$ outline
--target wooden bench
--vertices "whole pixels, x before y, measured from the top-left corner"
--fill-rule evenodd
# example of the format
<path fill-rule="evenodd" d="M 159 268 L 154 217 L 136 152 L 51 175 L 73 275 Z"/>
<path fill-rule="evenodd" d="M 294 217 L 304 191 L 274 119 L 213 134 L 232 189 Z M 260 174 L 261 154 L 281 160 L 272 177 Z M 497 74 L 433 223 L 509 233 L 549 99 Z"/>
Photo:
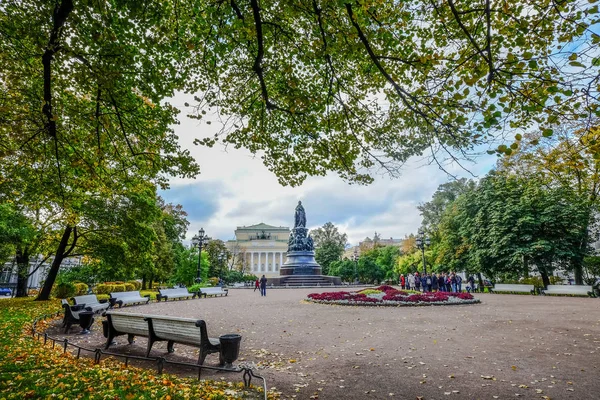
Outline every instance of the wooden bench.
<path fill-rule="evenodd" d="M 111 305 L 107 302 L 102 303 L 98 300 L 96 295 L 85 295 L 83 296 L 77 296 L 73 297 L 73 302 L 74 300 L 75 305 L 83 305 L 87 308 L 91 308 L 91 311 L 96 312 L 107 309 Z"/>
<path fill-rule="evenodd" d="M 113 307 L 116 303 L 121 307 L 128 304 L 135 304 L 142 303 L 147 304 L 150 299 L 149 295 L 142 297 L 139 291 L 129 291 L 127 292 L 118 292 L 110 293 L 110 302 Z"/>
<path fill-rule="evenodd" d="M 190 293 L 187 288 L 171 288 L 169 289 L 159 289 L 159 293 L 157 296 L 157 301 L 161 301 L 162 298 L 166 301 L 170 299 L 195 298 L 198 293 Z"/>
<path fill-rule="evenodd" d="M 146 357 L 149 357 L 153 344 L 158 341 L 167 341 L 167 349 L 170 354 L 174 351 L 174 343 L 184 344 L 200 348 L 198 364 L 202 365 L 207 355 L 213 353 L 220 352 L 220 342 L 218 338 L 209 338 L 205 321 L 192 319 L 166 316 L 123 313 L 108 311 L 106 315 L 108 328 L 106 350 L 116 336 L 128 334 L 128 343 L 133 343 L 135 336 L 142 336 L 148 338 Z M 219 362 L 221 366 L 225 363 L 220 353 Z"/>
<path fill-rule="evenodd" d="M 65 299 L 61 299 L 61 303 L 64 310 L 63 326 L 65 329 L 64 334 L 68 333 L 73 324 L 79 324 L 80 320 L 79 313 L 86 311 L 88 312 L 92 310 L 82 305 L 77 305 L 71 306 Z"/>
<path fill-rule="evenodd" d="M 535 290 L 534 285 L 522 284 L 497 284 L 492 288 L 487 289 L 491 292 L 503 292 L 520 293 L 535 294 Z"/>
<path fill-rule="evenodd" d="M 206 299 L 207 295 L 214 296 L 218 295 L 223 296 L 223 295 L 227 296 L 228 292 L 228 289 L 220 287 L 210 287 L 206 288 L 200 288 L 200 295 L 203 295 Z"/>
<path fill-rule="evenodd" d="M 593 296 L 593 291 L 592 286 L 580 285 L 548 285 L 548 289 L 541 291 L 544 295 L 548 294 L 555 295 L 568 295 L 589 296 Z"/>

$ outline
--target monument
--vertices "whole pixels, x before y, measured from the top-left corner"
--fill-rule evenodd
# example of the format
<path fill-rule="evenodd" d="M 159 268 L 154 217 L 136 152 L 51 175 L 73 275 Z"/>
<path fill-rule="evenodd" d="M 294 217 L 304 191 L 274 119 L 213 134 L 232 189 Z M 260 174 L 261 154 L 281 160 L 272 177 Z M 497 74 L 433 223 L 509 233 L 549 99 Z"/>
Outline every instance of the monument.
<path fill-rule="evenodd" d="M 295 210 L 294 227 L 290 234 L 288 242 L 287 261 L 280 267 L 280 278 L 272 279 L 272 283 L 276 285 L 297 286 L 320 286 L 341 284 L 341 279 L 338 277 L 323 276 L 321 267 L 315 259 L 315 254 L 313 240 L 306 227 L 306 213 L 300 200 Z"/>

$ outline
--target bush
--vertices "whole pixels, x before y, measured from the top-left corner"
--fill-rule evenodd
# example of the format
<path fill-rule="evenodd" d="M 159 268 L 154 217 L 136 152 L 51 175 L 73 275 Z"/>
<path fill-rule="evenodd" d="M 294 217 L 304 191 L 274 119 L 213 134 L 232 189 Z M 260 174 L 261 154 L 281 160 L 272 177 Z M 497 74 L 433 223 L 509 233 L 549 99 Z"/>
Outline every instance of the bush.
<path fill-rule="evenodd" d="M 151 300 L 156 300 L 156 295 L 157 297 L 158 292 L 147 290 L 143 290 L 145 291 L 140 291 L 140 295 L 143 297 L 147 295 L 149 295 Z"/>
<path fill-rule="evenodd" d="M 135 285 L 134 285 L 131 283 L 127 282 L 123 285 L 125 288 L 124 292 L 125 291 L 135 291 L 136 289 Z"/>
<path fill-rule="evenodd" d="M 195 284 L 189 287 L 188 286 L 188 291 L 193 293 L 194 292 L 198 292 L 202 286 L 200 285 L 202 284 Z"/>
<path fill-rule="evenodd" d="M 126 289 L 126 285 L 124 284 L 113 284 L 115 285 L 111 285 L 111 292 L 123 292 L 127 291 Z"/>
<path fill-rule="evenodd" d="M 247 275 L 244 275 L 243 277 L 243 281 L 255 281 L 259 278 L 255 275 L 251 274 Z"/>
<path fill-rule="evenodd" d="M 79 296 L 87 294 L 89 288 L 87 284 L 80 282 L 78 282 L 74 284 L 76 291 L 75 295 Z"/>
<path fill-rule="evenodd" d="M 104 300 L 108 300 L 110 299 L 110 295 L 108 294 L 97 294 L 96 296 L 98 300 L 99 301 Z"/>
<path fill-rule="evenodd" d="M 134 287 L 135 288 L 131 290 L 137 290 L 137 291 L 141 290 L 142 284 L 142 283 L 135 280 L 130 281 L 126 282 L 126 284 L 128 283 L 133 285 Z"/>
<path fill-rule="evenodd" d="M 112 285 L 104 284 L 98 284 L 94 289 L 94 293 L 97 295 L 109 294 L 111 291 Z"/>
<path fill-rule="evenodd" d="M 74 296 L 77 290 L 75 284 L 68 282 L 62 282 L 55 285 L 52 291 L 54 297 L 62 299 L 69 298 Z"/>
<path fill-rule="evenodd" d="M 219 282 L 219 278 L 215 277 L 212 277 L 208 279 L 208 283 L 209 282 L 211 286 L 217 286 Z"/>

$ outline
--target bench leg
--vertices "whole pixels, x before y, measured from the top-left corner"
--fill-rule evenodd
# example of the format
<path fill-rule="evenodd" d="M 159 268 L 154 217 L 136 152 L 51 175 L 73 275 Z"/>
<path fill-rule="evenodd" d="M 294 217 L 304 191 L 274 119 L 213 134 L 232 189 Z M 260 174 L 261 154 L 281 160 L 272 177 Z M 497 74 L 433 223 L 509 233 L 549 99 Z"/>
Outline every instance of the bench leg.
<path fill-rule="evenodd" d="M 149 336 L 148 340 L 147 349 L 146 357 L 149 357 L 151 349 L 153 345 L 154 341 L 151 336 L 150 338 Z"/>
<path fill-rule="evenodd" d="M 174 341 L 170 340 L 169 340 L 167 344 L 167 347 L 168 353 L 173 353 L 174 351 Z"/>
<path fill-rule="evenodd" d="M 205 359 L 208 353 L 205 349 L 201 347 L 200 350 L 198 362 L 199 365 L 203 365 Z"/>
<path fill-rule="evenodd" d="M 67 334 L 71 328 L 72 324 L 71 322 L 66 322 L 65 326 L 65 330 L 64 333 Z"/>
<path fill-rule="evenodd" d="M 130 345 L 134 343 L 135 340 L 134 339 L 135 335 L 133 334 L 128 334 L 128 342 Z"/>

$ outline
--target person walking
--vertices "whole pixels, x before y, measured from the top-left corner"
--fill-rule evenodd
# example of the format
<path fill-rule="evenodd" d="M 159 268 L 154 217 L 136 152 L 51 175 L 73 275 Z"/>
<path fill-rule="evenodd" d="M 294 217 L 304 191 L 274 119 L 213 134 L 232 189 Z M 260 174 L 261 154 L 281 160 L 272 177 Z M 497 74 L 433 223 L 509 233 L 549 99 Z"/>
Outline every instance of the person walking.
<path fill-rule="evenodd" d="M 266 296 L 266 290 L 267 278 L 263 274 L 261 278 L 260 281 L 260 288 L 261 296 Z"/>
<path fill-rule="evenodd" d="M 406 281 L 404 276 L 402 273 L 400 277 L 400 282 L 402 290 L 404 290 L 406 285 Z"/>
<path fill-rule="evenodd" d="M 415 285 L 415 278 L 413 274 L 411 272 L 408 277 L 408 284 L 407 289 L 409 290 L 414 289 Z"/>
<path fill-rule="evenodd" d="M 257 278 L 255 282 L 254 292 L 258 289 L 260 288 L 260 282 L 258 278 Z"/>

